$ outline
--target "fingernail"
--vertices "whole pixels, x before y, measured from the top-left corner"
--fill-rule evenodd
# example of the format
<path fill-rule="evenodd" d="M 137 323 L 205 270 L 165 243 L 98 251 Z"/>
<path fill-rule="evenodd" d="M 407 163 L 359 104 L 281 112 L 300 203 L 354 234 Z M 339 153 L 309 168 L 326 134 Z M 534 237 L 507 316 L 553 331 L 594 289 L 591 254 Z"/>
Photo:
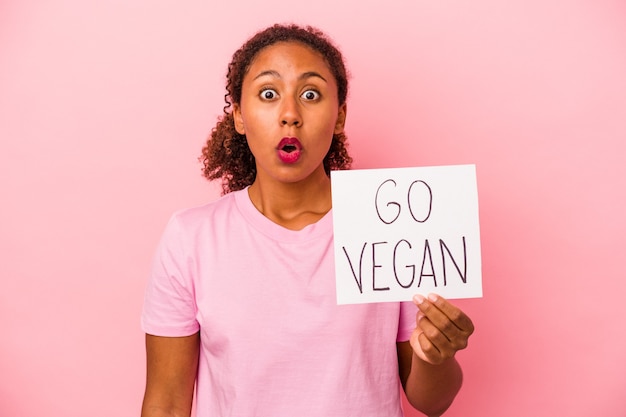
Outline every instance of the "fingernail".
<path fill-rule="evenodd" d="M 432 294 L 432 293 L 428 295 L 428 299 L 433 302 L 436 302 L 438 300 L 438 296 L 436 294 Z"/>
<path fill-rule="evenodd" d="M 417 294 L 413 296 L 413 299 L 414 303 L 419 305 L 425 301 L 425 299 L 422 295 L 418 294 Z"/>

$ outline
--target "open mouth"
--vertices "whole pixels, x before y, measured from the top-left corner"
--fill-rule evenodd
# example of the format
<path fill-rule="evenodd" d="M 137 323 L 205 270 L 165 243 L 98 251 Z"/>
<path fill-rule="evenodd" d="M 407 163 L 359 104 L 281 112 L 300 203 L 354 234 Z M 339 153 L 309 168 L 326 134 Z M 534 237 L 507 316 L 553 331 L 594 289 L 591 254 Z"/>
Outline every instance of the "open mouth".
<path fill-rule="evenodd" d="M 301 156 L 302 146 L 298 139 L 294 137 L 284 137 L 279 143 L 277 147 L 278 152 L 278 156 L 283 163 L 292 164 L 298 161 Z"/>
<path fill-rule="evenodd" d="M 282 147 L 282 149 L 283 151 L 289 153 L 296 151 L 298 149 L 295 145 L 291 144 L 287 144 Z"/>

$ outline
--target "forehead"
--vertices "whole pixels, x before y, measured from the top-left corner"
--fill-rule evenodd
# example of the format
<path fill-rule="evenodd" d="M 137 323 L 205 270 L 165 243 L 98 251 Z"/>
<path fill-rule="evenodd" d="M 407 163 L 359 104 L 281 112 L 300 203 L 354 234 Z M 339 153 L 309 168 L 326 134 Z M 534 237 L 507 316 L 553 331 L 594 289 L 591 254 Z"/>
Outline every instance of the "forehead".
<path fill-rule="evenodd" d="M 259 72 L 267 70 L 281 70 L 310 71 L 323 72 L 326 74 L 331 74 L 329 66 L 322 54 L 308 46 L 301 43 L 292 41 L 290 42 L 279 42 L 264 48 L 259 52 L 252 62 L 248 70 L 248 76 L 254 76 Z"/>

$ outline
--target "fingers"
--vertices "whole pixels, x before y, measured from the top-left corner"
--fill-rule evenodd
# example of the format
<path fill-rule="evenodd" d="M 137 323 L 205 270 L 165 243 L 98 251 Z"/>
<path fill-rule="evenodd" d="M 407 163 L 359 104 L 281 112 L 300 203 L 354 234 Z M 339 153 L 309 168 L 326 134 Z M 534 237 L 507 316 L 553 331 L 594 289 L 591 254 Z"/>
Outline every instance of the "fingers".
<path fill-rule="evenodd" d="M 446 359 L 453 357 L 457 351 L 467 347 L 468 339 L 475 329 L 469 317 L 458 308 L 440 296 L 431 293 L 427 299 L 420 295 L 414 296 L 414 301 L 419 309 L 417 317 L 416 329 L 411 341 L 415 351 L 420 356 L 424 355 L 427 361 L 433 363 L 439 363 Z"/>
<path fill-rule="evenodd" d="M 469 317 L 458 308 L 442 297 L 435 294 L 429 294 L 427 299 L 420 295 L 414 296 L 414 302 L 422 313 L 432 321 L 435 325 L 442 326 L 441 330 L 451 325 L 463 333 L 472 334 L 474 330 L 473 324 Z"/>
<path fill-rule="evenodd" d="M 426 362 L 433 364 L 439 364 L 444 360 L 441 356 L 439 351 L 429 340 L 420 329 L 416 329 L 411 336 L 409 341 L 412 348 L 416 355 L 421 359 Z"/>

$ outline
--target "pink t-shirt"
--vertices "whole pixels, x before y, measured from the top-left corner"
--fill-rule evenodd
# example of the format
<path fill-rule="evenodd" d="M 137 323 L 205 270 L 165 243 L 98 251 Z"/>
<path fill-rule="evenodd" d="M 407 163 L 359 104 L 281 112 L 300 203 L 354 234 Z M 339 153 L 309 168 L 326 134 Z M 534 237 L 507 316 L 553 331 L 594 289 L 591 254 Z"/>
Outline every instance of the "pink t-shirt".
<path fill-rule="evenodd" d="M 401 416 L 396 341 L 407 341 L 415 324 L 416 307 L 411 303 L 382 303 L 337 306 L 336 301 L 331 213 L 300 231 L 288 230 L 267 219 L 252 205 L 247 190 L 231 193 L 210 204 L 176 213 L 167 226 L 155 256 L 152 273 L 146 292 L 142 326 L 146 333 L 161 336 L 187 336 L 201 331 L 201 348 L 196 392 L 198 417 L 255 416 L 264 417 Z"/>

